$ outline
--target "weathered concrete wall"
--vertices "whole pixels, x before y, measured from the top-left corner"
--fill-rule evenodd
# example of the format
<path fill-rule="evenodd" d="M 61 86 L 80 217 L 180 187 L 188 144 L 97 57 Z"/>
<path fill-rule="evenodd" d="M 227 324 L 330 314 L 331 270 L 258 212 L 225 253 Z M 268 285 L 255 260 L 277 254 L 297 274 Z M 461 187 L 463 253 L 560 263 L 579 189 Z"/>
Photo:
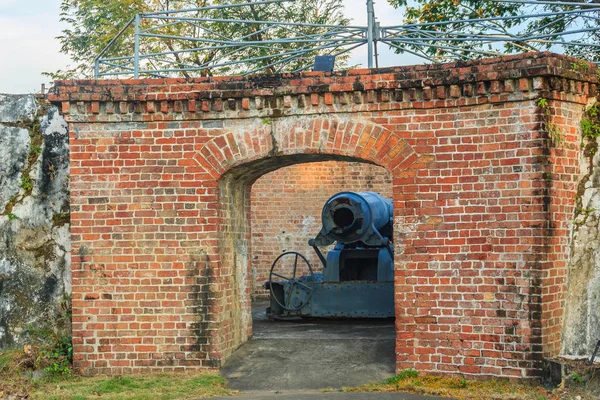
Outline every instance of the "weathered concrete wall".
<path fill-rule="evenodd" d="M 56 322 L 70 291 L 71 274 L 70 267 L 69 202 L 69 156 L 67 126 L 57 109 L 44 102 L 39 102 L 32 96 L 0 95 L 0 348 L 21 344 L 27 337 L 26 329 L 30 326 L 38 329 L 57 328 Z"/>
<path fill-rule="evenodd" d="M 253 295 L 257 297 L 268 295 L 268 291 L 263 286 L 268 277 L 271 266 L 276 257 L 286 251 L 297 251 L 307 258 L 315 272 L 322 271 L 322 265 L 314 251 L 308 244 L 308 239 L 316 236 L 321 228 L 321 214 L 322 208 L 328 198 L 341 191 L 375 191 L 388 198 L 392 197 L 391 175 L 383 168 L 373 164 L 329 161 L 317 163 L 301 164 L 285 167 L 262 176 L 251 187 L 251 239 L 252 257 Z M 327 249 L 321 248 L 325 255 Z"/>
<path fill-rule="evenodd" d="M 598 139 L 590 140 L 585 138 L 582 142 L 582 150 L 579 161 L 581 170 L 583 175 L 580 180 L 577 194 L 571 245 L 571 255 L 568 266 L 568 287 L 563 328 L 562 355 L 578 357 L 582 356 L 589 357 L 592 353 L 597 342 L 600 338 L 600 155 L 598 151 Z"/>

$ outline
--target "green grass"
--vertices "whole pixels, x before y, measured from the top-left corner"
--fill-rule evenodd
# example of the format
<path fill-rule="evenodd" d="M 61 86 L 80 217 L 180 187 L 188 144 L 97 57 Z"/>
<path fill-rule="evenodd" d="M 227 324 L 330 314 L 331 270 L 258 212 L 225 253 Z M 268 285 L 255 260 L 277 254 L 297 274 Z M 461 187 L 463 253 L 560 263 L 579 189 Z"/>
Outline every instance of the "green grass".
<path fill-rule="evenodd" d="M 64 380 L 58 380 L 43 382 L 32 392 L 32 399 L 63 400 L 84 400 L 100 398 L 110 400 L 143 400 L 147 399 L 168 400 L 197 399 L 231 395 L 231 391 L 225 388 L 225 382 L 220 376 L 214 373 L 204 373 L 202 374 L 161 374 L 115 377 L 99 377 L 91 378 L 77 377 Z"/>
<path fill-rule="evenodd" d="M 19 354 L 19 350 L 5 350 L 7 351 L 0 352 L 0 374 L 7 367 L 11 364 L 15 357 Z"/>
<path fill-rule="evenodd" d="M 88 377 L 72 376 L 68 374 L 54 375 L 49 373 L 42 379 L 35 381 L 30 380 L 22 374 L 28 370 L 22 366 L 33 364 L 25 362 L 45 355 L 38 347 L 33 347 L 33 353 L 25 354 L 21 349 L 0 351 L 0 399 L 13 395 L 34 400 L 139 400 L 177 400 L 198 399 L 233 395 L 234 393 L 226 388 L 224 379 L 217 373 L 208 371 L 204 372 L 163 374 L 153 374 L 110 377 Z"/>
<path fill-rule="evenodd" d="M 139 400 L 150 399 L 165 400 L 196 399 L 230 395 L 232 391 L 226 390 L 224 381 L 219 375 L 212 373 L 205 373 L 200 375 L 183 374 L 162 374 L 116 377 L 83 378 L 79 377 L 61 381 L 49 382 L 43 385 L 32 393 L 32 399 L 40 399 L 57 400 L 61 399 L 84 400 L 100 398 L 114 400 Z"/>
<path fill-rule="evenodd" d="M 408 369 L 382 383 L 369 384 L 355 388 L 343 388 L 348 392 L 408 392 L 426 395 L 440 396 L 458 399 L 480 400 L 484 399 L 503 400 L 528 400 L 549 399 L 547 391 L 541 386 L 533 383 L 523 382 L 510 382 L 506 380 L 491 379 L 479 381 L 475 381 L 459 378 L 423 375 L 413 369 Z"/>

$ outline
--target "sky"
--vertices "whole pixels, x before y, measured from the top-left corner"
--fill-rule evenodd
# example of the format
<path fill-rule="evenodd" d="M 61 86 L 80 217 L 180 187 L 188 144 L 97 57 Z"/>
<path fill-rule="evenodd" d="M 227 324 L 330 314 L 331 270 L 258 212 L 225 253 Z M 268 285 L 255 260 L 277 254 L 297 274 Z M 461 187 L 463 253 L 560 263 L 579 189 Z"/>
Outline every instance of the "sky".
<path fill-rule="evenodd" d="M 50 79 L 41 74 L 46 71 L 55 71 L 66 67 L 70 63 L 69 56 L 60 53 L 60 43 L 56 38 L 66 26 L 59 21 L 60 6 L 61 0 L 0 0 L 0 93 L 38 93 L 43 82 L 49 87 Z M 375 0 L 375 10 L 377 18 L 382 26 L 400 24 L 402 19 L 401 12 L 391 7 L 386 0 Z M 353 24 L 364 26 L 366 22 L 366 0 L 343 0 L 347 15 L 353 19 Z M 408 62 L 405 55 L 397 55 L 380 45 L 380 66 L 404 65 Z M 353 52 L 350 64 L 361 64 L 366 67 L 366 45 Z M 410 63 L 419 63 L 419 59 L 413 59 Z"/>

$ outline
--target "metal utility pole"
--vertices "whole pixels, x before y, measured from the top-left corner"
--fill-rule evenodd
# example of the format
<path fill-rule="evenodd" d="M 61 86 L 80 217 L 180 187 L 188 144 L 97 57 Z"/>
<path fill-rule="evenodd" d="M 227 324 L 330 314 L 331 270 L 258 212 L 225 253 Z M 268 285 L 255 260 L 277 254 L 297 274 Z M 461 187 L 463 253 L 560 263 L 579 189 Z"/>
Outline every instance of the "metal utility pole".
<path fill-rule="evenodd" d="M 135 17 L 134 50 L 134 78 L 139 78 L 139 72 L 140 50 L 140 32 L 141 16 L 138 12 Z"/>
<path fill-rule="evenodd" d="M 374 33 L 375 27 L 375 18 L 373 0 L 367 0 L 367 37 L 368 59 L 368 68 L 373 68 L 374 42 L 375 37 Z"/>

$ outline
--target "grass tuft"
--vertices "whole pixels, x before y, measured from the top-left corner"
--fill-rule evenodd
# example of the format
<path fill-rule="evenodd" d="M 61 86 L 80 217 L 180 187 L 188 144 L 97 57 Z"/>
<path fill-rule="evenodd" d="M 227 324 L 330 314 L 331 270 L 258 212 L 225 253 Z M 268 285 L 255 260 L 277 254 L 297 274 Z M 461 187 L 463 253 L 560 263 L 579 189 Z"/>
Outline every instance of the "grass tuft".
<path fill-rule="evenodd" d="M 535 400 L 552 398 L 542 386 L 527 382 L 517 383 L 506 380 L 494 380 L 474 381 L 461 378 L 421 375 L 415 369 L 408 369 L 382 383 L 369 384 L 355 388 L 343 388 L 347 392 L 408 392 L 425 395 L 441 396 L 460 400 L 464 399 L 475 400 L 487 399 L 492 400 Z"/>

